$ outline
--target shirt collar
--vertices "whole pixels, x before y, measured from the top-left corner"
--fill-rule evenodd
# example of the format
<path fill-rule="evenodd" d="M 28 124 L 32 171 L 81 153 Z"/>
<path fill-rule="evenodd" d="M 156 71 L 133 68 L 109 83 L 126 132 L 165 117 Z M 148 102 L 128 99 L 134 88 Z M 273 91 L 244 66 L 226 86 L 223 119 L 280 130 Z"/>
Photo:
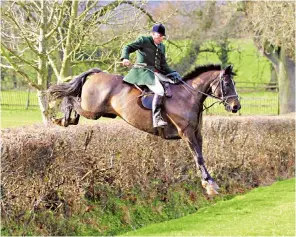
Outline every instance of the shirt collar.
<path fill-rule="evenodd" d="M 155 47 L 160 48 L 160 45 L 163 43 L 157 44 L 159 45 L 155 44 L 155 43 L 152 36 L 149 36 L 149 38 L 151 42 Z"/>

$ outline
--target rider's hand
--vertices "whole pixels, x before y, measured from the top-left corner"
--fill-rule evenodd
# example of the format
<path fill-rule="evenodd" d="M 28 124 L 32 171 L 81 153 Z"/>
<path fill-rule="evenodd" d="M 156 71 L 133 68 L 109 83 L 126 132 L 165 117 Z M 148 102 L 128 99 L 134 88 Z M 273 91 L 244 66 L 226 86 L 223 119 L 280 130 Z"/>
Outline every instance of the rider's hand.
<path fill-rule="evenodd" d="M 176 84 L 180 82 L 181 79 L 182 81 L 182 78 L 180 74 L 177 72 L 175 71 L 166 75 L 170 80 L 171 85 L 172 84 Z"/>
<path fill-rule="evenodd" d="M 131 65 L 130 61 L 127 59 L 123 59 L 122 64 L 124 65 L 122 66 L 127 66 Z"/>

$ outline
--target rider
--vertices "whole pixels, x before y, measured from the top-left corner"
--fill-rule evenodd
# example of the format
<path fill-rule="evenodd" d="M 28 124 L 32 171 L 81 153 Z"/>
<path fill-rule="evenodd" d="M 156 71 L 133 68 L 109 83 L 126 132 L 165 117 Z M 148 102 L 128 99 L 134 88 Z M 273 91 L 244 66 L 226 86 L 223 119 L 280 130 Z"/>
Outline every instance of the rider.
<path fill-rule="evenodd" d="M 176 83 L 180 77 L 179 73 L 171 69 L 167 64 L 165 54 L 165 46 L 162 42 L 165 37 L 165 27 L 161 24 L 155 24 L 152 28 L 151 36 L 144 36 L 140 37 L 133 42 L 125 46 L 122 51 L 121 59 L 124 66 L 128 66 L 131 65 L 129 58 L 129 54 L 137 51 L 137 63 L 142 63 L 146 65 L 145 67 L 133 68 L 130 70 L 128 74 L 124 77 L 124 81 L 133 84 L 142 85 L 146 85 L 149 89 L 155 93 L 152 104 L 153 122 L 153 127 L 163 127 L 167 125 L 167 124 L 163 119 L 161 115 L 161 110 L 163 103 L 163 97 L 165 92 L 163 87 L 160 81 L 164 81 L 172 83 Z M 171 80 L 165 76 L 170 76 Z"/>

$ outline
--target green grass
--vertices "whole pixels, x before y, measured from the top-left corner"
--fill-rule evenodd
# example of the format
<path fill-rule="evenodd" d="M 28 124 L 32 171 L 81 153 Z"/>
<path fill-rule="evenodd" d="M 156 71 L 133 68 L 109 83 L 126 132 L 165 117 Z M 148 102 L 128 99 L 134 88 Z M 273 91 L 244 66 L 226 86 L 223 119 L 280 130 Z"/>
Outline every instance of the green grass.
<path fill-rule="evenodd" d="M 42 123 L 42 119 L 40 110 L 36 108 L 37 109 L 27 109 L 29 110 L 22 109 L 18 109 L 14 108 L 2 108 L 1 111 L 1 128 L 8 128 L 24 126 L 40 123 Z M 94 124 L 98 122 L 97 120 L 90 120 L 83 117 L 81 117 L 79 123 L 82 124 Z M 108 121 L 111 119 L 107 118 L 100 118 L 100 122 L 103 121 Z"/>
<path fill-rule="evenodd" d="M 5 128 L 16 127 L 34 124 L 37 123 L 42 123 L 41 111 L 38 109 L 32 109 L 28 110 L 20 109 L 13 109 L 15 108 L 10 109 L 6 108 L 2 108 L 1 113 L 1 128 Z"/>
<path fill-rule="evenodd" d="M 182 218 L 148 226 L 143 228 L 126 234 L 128 236 L 206 236 L 295 236 L 295 178 L 284 181 L 277 182 L 268 187 L 260 187 L 244 195 L 237 196 L 230 200 L 217 202 L 215 205 L 199 209 L 195 214 L 193 214 Z"/>

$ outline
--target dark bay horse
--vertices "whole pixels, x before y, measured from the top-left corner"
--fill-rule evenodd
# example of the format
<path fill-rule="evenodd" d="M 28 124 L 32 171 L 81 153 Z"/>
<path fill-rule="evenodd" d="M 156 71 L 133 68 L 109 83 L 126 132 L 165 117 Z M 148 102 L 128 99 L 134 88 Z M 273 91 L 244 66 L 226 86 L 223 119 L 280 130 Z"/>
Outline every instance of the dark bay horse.
<path fill-rule="evenodd" d="M 63 99 L 63 105 L 65 116 L 59 119 L 53 119 L 53 122 L 62 126 L 74 125 L 78 124 L 80 115 L 90 119 L 99 119 L 101 116 L 106 117 L 114 117 L 119 116 L 128 123 L 141 130 L 152 134 L 161 136 L 165 139 L 183 139 L 188 145 L 193 155 L 197 166 L 201 172 L 203 186 L 209 195 L 217 194 L 218 186 L 208 172 L 204 163 L 202 152 L 202 138 L 201 131 L 203 104 L 206 98 L 210 96 L 215 98 L 223 103 L 227 111 L 235 113 L 241 108 L 233 79 L 232 65 L 221 71 L 221 65 L 208 65 L 199 67 L 184 76 L 182 80 L 178 84 L 170 85 L 173 96 L 164 101 L 163 117 L 169 123 L 164 129 L 160 129 L 156 132 L 152 124 L 152 111 L 144 108 L 140 99 L 141 92 L 134 86 L 123 82 L 123 77 L 119 75 L 115 75 L 103 72 L 98 69 L 91 69 L 83 73 L 68 83 L 64 83 L 50 87 L 48 91 L 52 99 Z M 70 118 L 72 110 L 75 114 L 74 118 Z"/>

